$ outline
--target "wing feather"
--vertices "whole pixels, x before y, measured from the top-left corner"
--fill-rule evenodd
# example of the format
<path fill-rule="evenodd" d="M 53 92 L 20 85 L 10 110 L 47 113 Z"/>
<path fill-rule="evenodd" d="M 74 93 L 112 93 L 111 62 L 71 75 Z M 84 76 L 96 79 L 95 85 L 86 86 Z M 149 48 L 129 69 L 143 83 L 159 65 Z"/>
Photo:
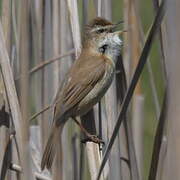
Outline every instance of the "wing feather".
<path fill-rule="evenodd" d="M 72 67 L 68 76 L 69 82 L 67 79 L 67 82 L 64 88 L 63 89 L 62 97 L 61 112 L 57 112 L 59 114 L 58 115 L 66 112 L 78 104 L 93 88 L 96 84 L 97 82 L 101 80 L 105 72 L 105 61 L 101 58 L 99 58 L 95 63 L 89 59 L 83 59 L 83 62 L 80 63 L 82 65 L 80 66 L 78 61 L 73 67 Z M 58 111 L 58 107 L 57 110 Z"/>
<path fill-rule="evenodd" d="M 93 65 L 89 66 L 88 70 L 82 69 L 75 75 L 71 78 L 71 83 L 68 83 L 64 91 L 63 101 L 65 109 L 67 110 L 73 107 L 74 106 L 84 98 L 93 88 L 99 80 L 103 77 L 104 73 L 104 63 L 100 64 L 98 64 L 98 66 Z M 85 73 L 84 74 L 84 70 L 87 72 Z"/>

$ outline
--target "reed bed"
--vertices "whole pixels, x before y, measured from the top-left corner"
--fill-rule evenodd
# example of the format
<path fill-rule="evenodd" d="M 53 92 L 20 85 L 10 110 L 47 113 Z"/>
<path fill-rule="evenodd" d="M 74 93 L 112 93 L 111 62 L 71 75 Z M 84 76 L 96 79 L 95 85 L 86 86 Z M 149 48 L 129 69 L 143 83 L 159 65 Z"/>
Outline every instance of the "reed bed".
<path fill-rule="evenodd" d="M 0 0 L 0 65 L 1 69 L 0 76 L 0 146 L 1 150 L 0 157 L 0 180 L 91 180 L 144 180 L 178 179 L 180 175 L 179 167 L 179 111 L 180 103 L 178 75 L 179 71 L 179 28 L 178 17 L 180 17 L 178 8 L 180 4 L 178 0 L 153 0 L 148 2 L 133 0 L 52 0 L 16 0 Z M 68 121 L 63 131 L 62 141 L 57 144 L 57 155 L 51 171 L 41 171 L 40 165 L 43 151 L 48 137 L 53 115 L 53 101 L 58 90 L 62 85 L 67 72 L 73 63 L 79 56 L 81 52 L 81 41 L 85 25 L 96 16 L 103 17 L 113 22 L 124 21 L 120 28 L 127 31 L 123 36 L 123 49 L 116 66 L 116 74 L 112 84 L 105 96 L 90 112 L 78 119 L 89 132 L 97 135 L 104 141 L 104 145 L 91 142 L 82 143 L 86 137 L 72 120 Z"/>

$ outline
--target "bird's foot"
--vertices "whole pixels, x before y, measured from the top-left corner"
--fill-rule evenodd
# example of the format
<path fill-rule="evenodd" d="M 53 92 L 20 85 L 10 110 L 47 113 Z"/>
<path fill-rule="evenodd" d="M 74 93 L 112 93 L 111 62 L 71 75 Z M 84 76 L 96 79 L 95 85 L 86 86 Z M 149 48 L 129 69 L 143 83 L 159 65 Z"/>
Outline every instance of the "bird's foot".
<path fill-rule="evenodd" d="M 82 142 L 83 143 L 89 142 L 93 142 L 99 144 L 103 144 L 104 145 L 105 144 L 103 140 L 99 139 L 97 135 L 92 135 L 90 134 L 86 137 L 88 138 L 83 139 Z"/>

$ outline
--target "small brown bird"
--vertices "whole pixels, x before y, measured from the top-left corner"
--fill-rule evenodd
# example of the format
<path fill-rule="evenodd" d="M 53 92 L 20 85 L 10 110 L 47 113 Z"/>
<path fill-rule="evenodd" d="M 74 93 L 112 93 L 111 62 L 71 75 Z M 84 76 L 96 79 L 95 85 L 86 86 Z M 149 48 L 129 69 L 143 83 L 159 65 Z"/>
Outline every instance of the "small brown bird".
<path fill-rule="evenodd" d="M 59 91 L 56 97 L 56 102 L 54 113 L 54 120 L 52 126 L 51 132 L 44 152 L 41 164 L 41 169 L 47 168 L 50 169 L 56 152 L 56 144 L 62 132 L 63 127 L 69 117 L 73 117 L 80 116 L 88 112 L 104 95 L 111 84 L 115 71 L 115 65 L 118 57 L 121 51 L 122 42 L 118 36 L 124 31 L 114 31 L 118 24 L 113 24 L 105 19 L 97 17 L 85 27 L 84 38 L 82 45 L 82 51 L 80 56 L 75 62 L 72 66 L 65 80 L 63 87 Z M 98 141 L 95 137 L 94 141 Z"/>

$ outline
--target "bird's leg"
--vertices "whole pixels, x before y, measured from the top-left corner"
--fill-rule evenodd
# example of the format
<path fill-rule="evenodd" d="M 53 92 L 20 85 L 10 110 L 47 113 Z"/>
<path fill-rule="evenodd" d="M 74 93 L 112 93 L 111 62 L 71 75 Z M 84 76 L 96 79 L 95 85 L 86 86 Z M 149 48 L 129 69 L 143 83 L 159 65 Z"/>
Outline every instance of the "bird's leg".
<path fill-rule="evenodd" d="M 83 126 L 75 117 L 72 117 L 72 118 L 75 122 L 80 128 L 88 138 L 86 141 L 88 140 L 94 142 L 95 143 L 99 143 L 97 144 L 102 143 L 104 144 L 104 142 L 95 135 L 90 134 Z"/>

